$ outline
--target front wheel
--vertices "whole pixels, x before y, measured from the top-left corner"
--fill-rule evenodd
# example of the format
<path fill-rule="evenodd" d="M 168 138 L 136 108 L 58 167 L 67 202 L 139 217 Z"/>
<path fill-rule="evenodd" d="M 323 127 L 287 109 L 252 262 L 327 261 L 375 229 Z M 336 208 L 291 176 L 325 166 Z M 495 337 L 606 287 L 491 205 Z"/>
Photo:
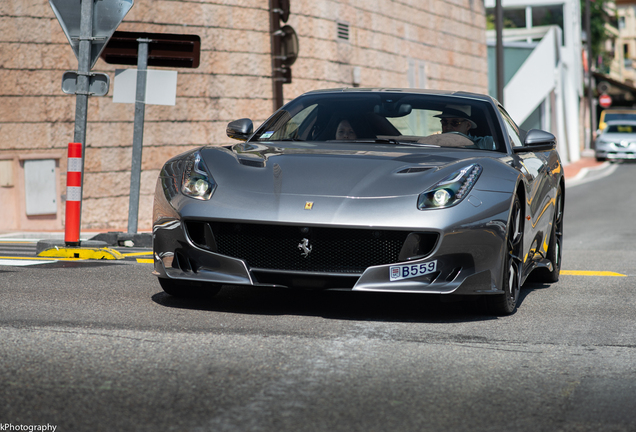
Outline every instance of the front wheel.
<path fill-rule="evenodd" d="M 515 196 L 509 221 L 505 244 L 506 249 L 502 274 L 503 289 L 504 293 L 499 295 L 488 296 L 486 299 L 488 304 L 489 310 L 496 315 L 508 315 L 513 313 L 517 306 L 520 292 L 520 278 L 521 262 L 523 239 L 523 214 L 518 196 Z"/>
<path fill-rule="evenodd" d="M 168 294 L 175 297 L 184 298 L 213 298 L 220 290 L 222 285 L 218 284 L 205 282 L 187 281 L 159 278 L 159 282 L 163 290 Z"/>

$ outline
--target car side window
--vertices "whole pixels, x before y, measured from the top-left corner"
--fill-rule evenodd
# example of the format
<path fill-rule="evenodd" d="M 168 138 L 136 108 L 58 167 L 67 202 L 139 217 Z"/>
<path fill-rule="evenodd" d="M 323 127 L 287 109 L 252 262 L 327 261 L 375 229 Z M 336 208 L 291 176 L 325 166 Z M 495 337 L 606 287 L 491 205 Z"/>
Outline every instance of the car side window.
<path fill-rule="evenodd" d="M 505 125 L 513 147 L 520 147 L 524 145 L 520 137 L 519 131 L 515 123 L 503 109 L 499 106 L 499 110 L 504 120 Z"/>

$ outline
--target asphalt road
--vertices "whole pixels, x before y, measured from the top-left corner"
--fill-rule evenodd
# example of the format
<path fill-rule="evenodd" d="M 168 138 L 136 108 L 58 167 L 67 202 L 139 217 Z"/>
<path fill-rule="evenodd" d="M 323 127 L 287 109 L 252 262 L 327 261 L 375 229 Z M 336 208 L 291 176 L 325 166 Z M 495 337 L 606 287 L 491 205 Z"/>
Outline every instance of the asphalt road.
<path fill-rule="evenodd" d="M 523 289 L 521 306 L 512 317 L 491 317 L 473 304 L 442 303 L 430 297 L 336 292 L 325 293 L 226 288 L 212 301 L 179 300 L 163 294 L 151 271 L 152 265 L 132 259 L 113 262 L 64 261 L 26 266 L 0 265 L 0 425 L 56 425 L 58 431 L 588 431 L 636 431 L 636 387 L 635 264 L 636 165 L 622 164 L 609 176 L 566 189 L 564 267 L 568 272 L 554 285 L 529 284 Z"/>

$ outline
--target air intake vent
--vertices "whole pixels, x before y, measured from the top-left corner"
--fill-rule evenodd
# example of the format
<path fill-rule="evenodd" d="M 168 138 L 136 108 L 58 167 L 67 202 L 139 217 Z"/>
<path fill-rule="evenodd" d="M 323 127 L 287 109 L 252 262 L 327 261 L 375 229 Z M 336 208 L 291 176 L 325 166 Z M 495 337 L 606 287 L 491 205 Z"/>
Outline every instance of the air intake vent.
<path fill-rule="evenodd" d="M 397 262 L 404 243 L 410 232 L 404 231 L 322 227 L 311 227 L 214 222 L 210 223 L 220 254 L 245 260 L 251 268 L 261 269 L 327 273 L 361 274 L 367 267 Z M 310 250 L 303 256 L 303 243 Z"/>
<path fill-rule="evenodd" d="M 337 22 L 337 39 L 345 41 L 349 41 L 350 26 L 346 23 L 339 22 L 338 24 Z"/>
<path fill-rule="evenodd" d="M 432 169 L 428 167 L 407 167 L 397 171 L 398 174 L 402 174 L 413 173 L 423 172 Z"/>
<path fill-rule="evenodd" d="M 265 166 L 265 163 L 261 160 L 253 160 L 241 158 L 239 158 L 239 161 L 242 165 L 261 168 Z"/>

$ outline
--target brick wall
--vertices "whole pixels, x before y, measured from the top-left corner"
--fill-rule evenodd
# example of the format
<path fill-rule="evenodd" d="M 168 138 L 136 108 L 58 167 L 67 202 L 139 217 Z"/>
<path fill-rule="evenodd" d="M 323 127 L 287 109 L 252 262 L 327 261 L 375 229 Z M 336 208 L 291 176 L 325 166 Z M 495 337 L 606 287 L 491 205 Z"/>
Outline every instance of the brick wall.
<path fill-rule="evenodd" d="M 291 0 L 292 13 L 287 24 L 294 27 L 299 37 L 300 55 L 293 67 L 293 83 L 283 86 L 286 101 L 311 89 L 352 86 L 354 67 L 359 74 L 361 87 L 420 87 L 487 92 L 487 67 L 483 2 L 473 0 Z M 250 117 L 258 124 L 272 113 L 272 96 L 268 0 L 135 0 L 135 4 L 118 30 L 166 33 L 195 34 L 201 37 L 201 65 L 196 69 L 179 69 L 176 106 L 146 106 L 139 223 L 139 230 L 150 229 L 154 186 L 158 170 L 167 158 L 197 146 L 229 143 L 225 130 L 226 123 L 237 118 Z M 0 160 L 13 160 L 14 186 L 0 186 L 0 230 L 62 229 L 67 143 L 73 140 L 75 97 L 61 93 L 61 77 L 64 70 L 77 70 L 77 61 L 48 3 L 43 0 L 3 0 L 0 4 Z M 107 73 L 111 76 L 111 89 L 107 97 L 94 97 L 89 100 L 82 220 L 82 229 L 125 230 L 127 225 L 131 151 L 135 105 L 112 103 L 114 71 L 125 66 L 108 65 L 100 59 L 92 70 Z M 20 190 L 23 160 L 34 158 L 56 158 L 59 166 L 59 210 L 56 215 L 28 217 L 23 212 L 24 191 Z M 349 24 L 349 40 L 337 39 L 337 22 Z"/>

